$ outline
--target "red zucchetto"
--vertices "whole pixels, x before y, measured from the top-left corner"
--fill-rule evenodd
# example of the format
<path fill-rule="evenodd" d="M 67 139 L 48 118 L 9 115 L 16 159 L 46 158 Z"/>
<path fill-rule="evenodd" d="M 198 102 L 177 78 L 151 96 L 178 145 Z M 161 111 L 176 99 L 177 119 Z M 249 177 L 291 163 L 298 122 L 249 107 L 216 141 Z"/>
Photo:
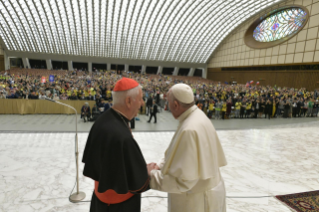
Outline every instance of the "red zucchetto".
<path fill-rule="evenodd" d="M 117 92 L 118 91 L 126 91 L 134 88 L 138 86 L 139 84 L 139 83 L 132 79 L 123 77 L 123 78 L 117 81 L 113 90 L 113 91 Z"/>

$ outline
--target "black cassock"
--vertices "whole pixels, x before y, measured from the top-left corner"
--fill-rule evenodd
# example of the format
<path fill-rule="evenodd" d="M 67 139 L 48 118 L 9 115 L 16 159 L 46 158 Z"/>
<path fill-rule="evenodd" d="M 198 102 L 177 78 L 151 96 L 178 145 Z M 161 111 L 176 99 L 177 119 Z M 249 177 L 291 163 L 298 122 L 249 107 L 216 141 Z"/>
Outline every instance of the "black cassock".
<path fill-rule="evenodd" d="M 103 193 L 110 189 L 114 190 L 118 194 L 126 194 L 129 192 L 135 194 L 130 198 L 123 202 L 109 205 L 101 201 L 96 195 L 94 191 L 93 192 L 90 211 L 117 212 L 139 212 L 141 208 L 141 193 L 149 189 L 149 177 L 147 171 L 146 162 L 138 145 L 134 139 L 128 126 L 129 120 L 112 109 L 110 109 L 98 117 L 91 129 L 89 135 L 84 152 L 82 162 L 85 163 L 83 174 L 88 177 L 98 182 L 98 193 Z"/>

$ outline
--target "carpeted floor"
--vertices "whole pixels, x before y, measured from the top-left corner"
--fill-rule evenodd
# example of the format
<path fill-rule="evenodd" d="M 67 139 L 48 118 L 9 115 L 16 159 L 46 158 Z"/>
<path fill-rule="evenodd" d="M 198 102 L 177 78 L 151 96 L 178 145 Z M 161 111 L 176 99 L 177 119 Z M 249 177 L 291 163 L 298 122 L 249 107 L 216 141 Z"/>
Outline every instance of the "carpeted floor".
<path fill-rule="evenodd" d="M 301 212 L 318 212 L 319 210 L 319 191 L 310 191 L 312 192 L 294 193 L 296 194 L 280 195 L 276 196 L 277 199 L 282 202 L 289 207 L 292 211 Z"/>

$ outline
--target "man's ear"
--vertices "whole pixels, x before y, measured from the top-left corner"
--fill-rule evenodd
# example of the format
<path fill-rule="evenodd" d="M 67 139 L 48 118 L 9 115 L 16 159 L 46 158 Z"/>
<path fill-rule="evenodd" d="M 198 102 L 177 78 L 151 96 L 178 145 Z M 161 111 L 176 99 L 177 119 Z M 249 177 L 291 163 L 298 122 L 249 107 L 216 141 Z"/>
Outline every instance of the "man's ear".
<path fill-rule="evenodd" d="M 175 108 L 178 108 L 179 105 L 177 101 L 175 99 L 174 104 Z"/>
<path fill-rule="evenodd" d="M 131 96 L 130 98 L 129 96 L 125 98 L 125 103 L 128 108 L 132 107 L 131 106 L 132 101 Z"/>

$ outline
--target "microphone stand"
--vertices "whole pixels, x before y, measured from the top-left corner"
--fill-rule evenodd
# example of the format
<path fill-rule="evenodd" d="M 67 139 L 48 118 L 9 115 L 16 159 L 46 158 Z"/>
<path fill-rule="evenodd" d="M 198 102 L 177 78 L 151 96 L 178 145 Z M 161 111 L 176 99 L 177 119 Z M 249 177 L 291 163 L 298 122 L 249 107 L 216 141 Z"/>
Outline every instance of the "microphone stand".
<path fill-rule="evenodd" d="M 76 125 L 76 130 L 75 143 L 75 147 L 76 165 L 76 180 L 77 188 L 76 192 L 69 196 L 69 201 L 73 203 L 75 203 L 79 202 L 85 198 L 86 196 L 87 195 L 83 192 L 79 191 L 79 173 L 78 175 L 79 170 L 78 157 L 79 153 L 78 148 L 78 140 L 77 123 L 77 110 L 73 107 L 67 104 L 45 97 L 42 97 L 42 99 L 46 100 L 62 105 L 70 108 L 74 110 L 75 111 Z"/>

